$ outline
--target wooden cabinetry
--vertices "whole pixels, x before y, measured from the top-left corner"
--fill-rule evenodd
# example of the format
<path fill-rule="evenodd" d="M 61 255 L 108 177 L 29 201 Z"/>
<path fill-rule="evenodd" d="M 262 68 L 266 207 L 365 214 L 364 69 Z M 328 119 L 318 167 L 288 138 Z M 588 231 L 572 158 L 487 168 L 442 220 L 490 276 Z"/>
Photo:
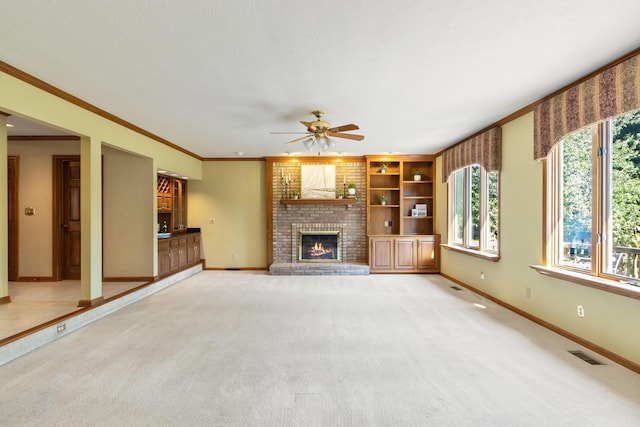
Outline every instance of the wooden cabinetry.
<path fill-rule="evenodd" d="M 187 181 L 176 178 L 162 175 L 158 175 L 157 180 L 157 200 L 158 224 L 161 232 L 165 222 L 167 226 L 167 232 L 172 233 L 186 230 L 187 226 Z"/>
<path fill-rule="evenodd" d="M 173 211 L 172 218 L 174 231 L 181 231 L 187 229 L 187 213 L 186 209 L 187 205 L 186 199 L 187 191 L 187 182 L 179 179 L 173 178 Z"/>
<path fill-rule="evenodd" d="M 191 265 L 200 261 L 200 234 L 188 234 L 186 238 L 187 240 L 187 264 Z"/>
<path fill-rule="evenodd" d="M 435 169 L 433 156 L 367 156 L 367 233 L 370 239 L 369 256 L 371 272 L 439 272 L 439 236 L 434 235 L 434 187 L 433 183 Z M 417 170 L 420 178 L 415 178 Z"/>
<path fill-rule="evenodd" d="M 370 237 L 370 266 L 371 272 L 388 273 L 408 273 L 412 272 L 427 273 L 439 272 L 439 235 L 427 235 L 425 236 L 400 236 L 396 237 L 384 236 L 378 236 Z"/>
<path fill-rule="evenodd" d="M 171 271 L 170 250 L 170 243 L 169 239 L 163 239 L 158 241 L 158 275 L 161 277 L 168 275 Z"/>
<path fill-rule="evenodd" d="M 394 251 L 393 249 L 394 239 L 390 237 L 379 237 L 370 239 L 370 269 L 373 271 L 386 271 L 393 270 L 393 257 Z"/>
<path fill-rule="evenodd" d="M 191 233 L 158 240 L 158 276 L 162 277 L 178 271 L 182 269 L 196 264 L 201 261 L 200 256 L 200 242 L 201 238 L 199 233 Z"/>
<path fill-rule="evenodd" d="M 172 210 L 173 202 L 173 184 L 172 179 L 173 178 L 161 175 L 158 175 L 157 180 L 157 206 L 158 212 L 165 212 L 170 213 Z"/>

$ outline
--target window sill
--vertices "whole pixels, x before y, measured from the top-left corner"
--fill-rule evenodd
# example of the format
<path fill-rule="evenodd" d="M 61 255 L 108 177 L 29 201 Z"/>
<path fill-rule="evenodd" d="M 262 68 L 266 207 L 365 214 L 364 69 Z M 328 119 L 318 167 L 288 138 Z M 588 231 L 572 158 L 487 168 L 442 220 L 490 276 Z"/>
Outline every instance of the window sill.
<path fill-rule="evenodd" d="M 441 247 L 452 251 L 461 253 L 483 259 L 488 261 L 495 262 L 500 261 L 500 255 L 494 253 L 484 252 L 477 250 L 472 249 L 464 248 L 460 246 L 445 244 L 441 244 Z"/>
<path fill-rule="evenodd" d="M 608 292 L 640 300 L 640 287 L 619 282 L 620 281 L 606 279 L 562 269 L 539 265 L 531 265 L 530 267 L 539 273 L 563 280 Z"/>

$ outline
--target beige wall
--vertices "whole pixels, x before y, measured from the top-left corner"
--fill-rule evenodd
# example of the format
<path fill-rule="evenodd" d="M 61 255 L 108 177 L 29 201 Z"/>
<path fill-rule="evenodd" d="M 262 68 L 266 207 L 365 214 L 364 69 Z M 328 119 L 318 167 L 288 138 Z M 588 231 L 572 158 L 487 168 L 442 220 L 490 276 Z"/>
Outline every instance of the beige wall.
<path fill-rule="evenodd" d="M 19 156 L 18 195 L 18 258 L 19 265 L 18 276 L 41 277 L 51 277 L 53 273 L 53 244 L 52 240 L 53 200 L 53 155 L 80 155 L 79 141 L 10 141 L 8 145 L 8 154 Z M 26 207 L 32 207 L 36 210 L 34 215 L 28 217 L 24 213 Z"/>
<path fill-rule="evenodd" d="M 254 161 L 207 161 L 203 163 L 203 181 L 188 181 L 188 223 L 190 227 L 200 227 L 202 232 L 202 257 L 206 259 L 206 268 L 266 268 L 266 185 L 265 162 L 261 160 Z M 215 221 L 212 225 L 210 219 Z"/>
<path fill-rule="evenodd" d="M 148 214 L 154 210 L 155 184 L 153 177 L 153 164 L 152 159 L 136 156 L 103 145 L 103 247 L 104 255 L 103 274 L 105 278 L 114 277 L 153 277 L 153 262 L 156 227 L 154 216 Z"/>
<path fill-rule="evenodd" d="M 640 363 L 640 340 L 635 339 L 635 325 L 640 324 L 640 301 L 541 275 L 528 266 L 542 263 L 542 164 L 533 160 L 533 118 L 531 113 L 503 126 L 501 189 L 500 197 L 500 226 L 501 260 L 495 263 L 450 251 L 442 250 L 442 272 L 507 303 L 636 363 Z M 446 185 L 438 184 L 438 229 L 446 243 Z M 583 305 L 585 312 L 585 318 L 577 317 L 577 305 Z M 527 298 L 527 287 L 531 290 L 531 296 Z M 480 278 L 480 272 L 484 273 L 484 280 Z"/>

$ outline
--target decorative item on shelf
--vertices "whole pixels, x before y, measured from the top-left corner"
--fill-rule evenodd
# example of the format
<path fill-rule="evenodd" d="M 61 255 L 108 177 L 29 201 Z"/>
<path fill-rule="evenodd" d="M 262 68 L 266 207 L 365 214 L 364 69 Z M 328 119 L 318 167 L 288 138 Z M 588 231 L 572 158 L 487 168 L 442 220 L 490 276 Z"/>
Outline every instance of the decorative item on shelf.
<path fill-rule="evenodd" d="M 162 233 L 166 233 L 168 232 L 168 228 L 166 220 L 163 222 L 162 229 Z"/>
<path fill-rule="evenodd" d="M 292 194 L 293 199 L 298 199 L 300 195 L 300 192 L 298 190 L 294 190 L 293 189 Z"/>
<path fill-rule="evenodd" d="M 387 196 L 383 195 L 379 197 L 380 203 L 382 205 L 386 205 L 387 200 Z"/>
<path fill-rule="evenodd" d="M 386 173 L 388 168 L 388 165 L 383 163 L 380 167 L 380 173 Z"/>
<path fill-rule="evenodd" d="M 420 170 L 416 170 L 414 173 L 414 181 L 421 181 L 422 173 Z"/>
<path fill-rule="evenodd" d="M 348 193 L 350 196 L 354 196 L 356 193 L 356 186 L 354 183 L 350 183 L 349 185 L 348 183 Z"/>
<path fill-rule="evenodd" d="M 338 190 L 337 193 L 337 198 L 339 199 L 343 199 L 344 195 L 344 191 L 342 190 Z"/>

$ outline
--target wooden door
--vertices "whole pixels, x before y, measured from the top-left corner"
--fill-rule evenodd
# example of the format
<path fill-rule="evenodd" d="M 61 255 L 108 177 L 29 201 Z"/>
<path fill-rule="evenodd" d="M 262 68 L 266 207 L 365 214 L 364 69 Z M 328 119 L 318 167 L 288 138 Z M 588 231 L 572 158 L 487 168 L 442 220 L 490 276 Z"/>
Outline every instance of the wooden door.
<path fill-rule="evenodd" d="M 63 177 L 62 190 L 63 194 L 62 217 L 63 246 L 62 250 L 63 258 L 63 279 L 79 280 L 81 276 L 81 224 L 80 211 L 81 207 L 80 202 L 80 161 L 70 160 L 62 162 L 62 173 Z"/>
<path fill-rule="evenodd" d="M 9 156 L 8 159 L 8 281 L 16 281 L 18 274 L 18 206 L 17 202 L 18 186 L 17 176 L 18 166 L 18 158 L 15 156 Z"/>

